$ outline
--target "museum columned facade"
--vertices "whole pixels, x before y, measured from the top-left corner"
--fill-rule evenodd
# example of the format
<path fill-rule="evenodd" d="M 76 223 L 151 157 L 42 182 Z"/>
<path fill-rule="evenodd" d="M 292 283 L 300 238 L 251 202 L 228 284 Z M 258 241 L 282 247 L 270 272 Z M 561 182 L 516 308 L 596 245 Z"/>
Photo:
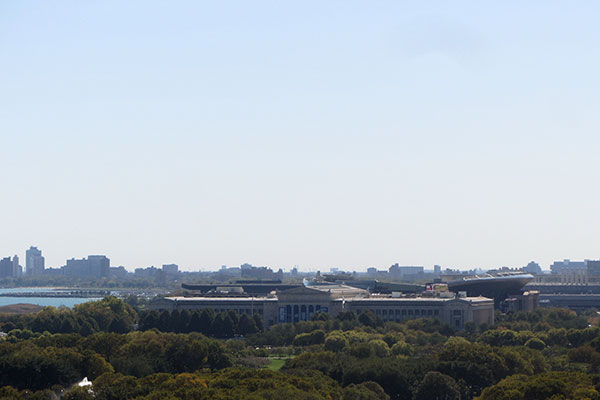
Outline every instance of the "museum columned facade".
<path fill-rule="evenodd" d="M 467 322 L 478 324 L 494 324 L 494 300 L 483 297 L 457 297 L 450 293 L 440 296 L 430 295 L 426 296 L 372 295 L 365 290 L 343 285 L 328 285 L 326 286 L 300 287 L 279 291 L 260 297 L 237 295 L 214 294 L 201 297 L 167 297 L 155 300 L 150 303 L 150 310 L 200 310 L 210 308 L 216 312 L 231 311 L 250 314 L 258 313 L 263 319 L 267 328 L 278 323 L 296 323 L 302 321 L 309 321 L 316 312 L 328 313 L 332 318 L 342 311 L 353 311 L 359 314 L 366 311 L 370 311 L 385 321 L 400 321 L 417 318 L 436 318 L 458 329 L 462 329 Z"/>

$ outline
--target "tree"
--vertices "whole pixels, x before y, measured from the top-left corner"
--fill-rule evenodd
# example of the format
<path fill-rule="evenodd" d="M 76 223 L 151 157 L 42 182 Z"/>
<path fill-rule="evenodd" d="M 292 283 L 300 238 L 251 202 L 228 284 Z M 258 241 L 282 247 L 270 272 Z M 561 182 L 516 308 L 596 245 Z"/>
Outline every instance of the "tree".
<path fill-rule="evenodd" d="M 353 311 L 346 311 L 344 312 L 340 312 L 337 316 L 336 318 L 341 321 L 355 321 L 357 318 L 356 313 Z"/>
<path fill-rule="evenodd" d="M 370 347 L 373 349 L 373 353 L 378 357 L 386 357 L 390 355 L 390 351 L 389 347 L 385 341 L 378 339 L 369 342 Z"/>
<path fill-rule="evenodd" d="M 545 343 L 541 340 L 537 338 L 530 338 L 525 344 L 526 347 L 536 350 L 543 350 L 545 347 Z"/>
<path fill-rule="evenodd" d="M 327 321 L 330 319 L 328 313 L 321 312 L 318 312 L 314 313 L 311 319 L 313 321 Z"/>
<path fill-rule="evenodd" d="M 190 321 L 191 317 L 190 316 L 189 311 L 184 309 L 179 313 L 179 317 L 176 323 L 175 331 L 181 333 L 187 333 L 191 330 L 189 329 Z"/>
<path fill-rule="evenodd" d="M 120 316 L 116 316 L 111 322 L 108 331 L 111 332 L 117 333 L 121 333 L 121 334 L 129 332 L 131 329 L 131 327 L 127 326 L 127 322 Z"/>
<path fill-rule="evenodd" d="M 370 311 L 361 312 L 358 318 L 359 322 L 364 325 L 374 327 L 376 324 L 376 322 L 374 314 Z"/>
<path fill-rule="evenodd" d="M 460 400 L 460 389 L 452 377 L 443 374 L 435 371 L 429 371 L 418 386 L 414 396 L 415 400 Z"/>
<path fill-rule="evenodd" d="M 227 328 L 225 322 L 225 315 L 224 313 L 220 313 L 215 316 L 211 328 L 211 333 L 215 335 L 217 337 L 225 337 L 227 332 Z M 232 322 L 228 318 L 229 324 L 232 324 Z"/>
<path fill-rule="evenodd" d="M 170 330 L 170 312 L 166 310 L 163 310 L 160 314 L 156 328 L 157 327 L 160 331 L 165 332 L 169 332 Z"/>
<path fill-rule="evenodd" d="M 200 321 L 199 326 L 197 331 L 202 333 L 206 335 L 214 334 L 213 328 L 213 324 L 215 319 L 215 312 L 211 309 L 203 309 L 200 315 Z"/>
<path fill-rule="evenodd" d="M 329 351 L 338 352 L 345 348 L 348 344 L 347 339 L 343 335 L 339 334 L 330 334 L 326 339 L 324 343 L 324 349 Z"/>
<path fill-rule="evenodd" d="M 384 391 L 382 387 L 375 382 L 368 381 L 358 384 L 351 384 L 344 388 L 342 400 L 389 400 L 390 398 Z"/>
<path fill-rule="evenodd" d="M 179 333 L 178 328 L 179 328 L 180 316 L 180 311 L 176 309 L 170 312 L 169 324 L 168 331 L 170 332 L 174 332 Z"/>
<path fill-rule="evenodd" d="M 402 355 L 409 356 L 413 354 L 413 347 L 409 344 L 405 342 L 397 342 L 392 346 L 391 350 L 392 354 L 397 355 Z"/>
<path fill-rule="evenodd" d="M 246 314 L 242 314 L 239 320 L 236 330 L 240 335 L 247 335 L 255 333 L 259 331 L 254 319 L 250 317 Z"/>
<path fill-rule="evenodd" d="M 260 314 L 256 313 L 251 317 L 254 319 L 256 325 L 259 332 L 263 332 L 264 330 L 264 321 Z"/>
<path fill-rule="evenodd" d="M 189 332 L 201 332 L 201 325 L 200 312 L 198 311 L 193 311 L 195 312 L 191 312 L 190 317 L 189 328 Z"/>

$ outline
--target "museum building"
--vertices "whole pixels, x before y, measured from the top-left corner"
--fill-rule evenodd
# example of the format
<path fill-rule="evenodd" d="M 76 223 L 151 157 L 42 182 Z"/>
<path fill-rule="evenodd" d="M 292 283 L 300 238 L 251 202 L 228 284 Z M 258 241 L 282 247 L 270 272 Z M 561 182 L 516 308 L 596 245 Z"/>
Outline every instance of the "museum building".
<path fill-rule="evenodd" d="M 167 297 L 154 300 L 150 304 L 150 310 L 185 310 L 192 311 L 210 308 L 217 312 L 230 311 L 249 314 L 258 313 L 263 318 L 266 328 L 279 323 L 294 323 L 311 320 L 314 313 L 327 313 L 333 318 L 342 311 L 353 311 L 359 314 L 366 311 L 370 311 L 385 321 L 401 321 L 417 318 L 437 318 L 458 329 L 462 329 L 468 321 L 477 324 L 494 324 L 494 302 L 491 298 L 458 296 L 451 293 L 423 296 L 404 296 L 400 294 L 384 295 L 374 295 L 365 290 L 345 285 L 328 285 L 324 286 L 299 287 L 275 292 L 268 295 L 259 297 L 243 295 L 219 294 L 200 297 Z"/>

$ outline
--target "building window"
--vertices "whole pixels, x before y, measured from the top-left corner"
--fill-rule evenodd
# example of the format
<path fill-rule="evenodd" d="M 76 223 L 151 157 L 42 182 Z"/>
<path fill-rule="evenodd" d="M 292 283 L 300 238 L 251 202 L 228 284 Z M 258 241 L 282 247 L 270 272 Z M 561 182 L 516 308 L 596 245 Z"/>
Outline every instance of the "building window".
<path fill-rule="evenodd" d="M 413 315 L 413 310 L 411 309 L 412 310 L 408 310 L 408 315 L 411 316 Z"/>
<path fill-rule="evenodd" d="M 458 316 L 460 316 L 462 314 L 461 310 L 453 310 L 453 315 Z"/>
<path fill-rule="evenodd" d="M 437 310 L 433 310 L 434 315 L 437 316 L 439 315 L 439 310 L 435 309 Z"/>
<path fill-rule="evenodd" d="M 387 310 L 382 310 L 382 313 L 384 316 L 387 315 Z"/>
<path fill-rule="evenodd" d="M 401 310 L 401 312 L 402 316 L 406 316 L 407 312 L 407 311 L 408 310 L 405 309 Z"/>
<path fill-rule="evenodd" d="M 286 318 L 285 307 L 279 307 L 279 321 L 280 323 L 284 323 L 286 320 Z"/>
<path fill-rule="evenodd" d="M 415 316 L 419 316 L 420 315 L 420 311 L 419 310 L 415 310 Z"/>
<path fill-rule="evenodd" d="M 433 313 L 433 310 L 429 309 L 428 311 L 427 309 L 427 313 L 430 317 Z"/>
<path fill-rule="evenodd" d="M 381 310 L 376 310 L 375 313 L 377 315 L 381 315 Z"/>

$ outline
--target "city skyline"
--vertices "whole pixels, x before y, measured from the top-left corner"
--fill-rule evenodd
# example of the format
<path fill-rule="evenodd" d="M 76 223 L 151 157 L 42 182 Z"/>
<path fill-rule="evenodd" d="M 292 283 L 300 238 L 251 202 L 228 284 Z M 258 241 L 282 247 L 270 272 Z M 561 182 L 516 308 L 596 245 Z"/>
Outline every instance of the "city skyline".
<path fill-rule="evenodd" d="M 0 244 L 0 255 L 9 256 L 33 243 L 43 250 L 48 266 L 59 266 L 69 257 L 100 253 L 129 268 L 174 263 L 184 266 L 239 265 L 247 261 L 262 265 L 325 269 L 330 267 L 361 268 L 394 264 L 495 267 L 524 265 L 533 259 L 545 267 L 555 260 L 594 258 L 600 251 L 597 239 L 600 222 L 597 157 L 600 95 L 600 32 L 596 22 L 600 4 L 588 3 L 573 8 L 541 1 L 496 5 L 473 2 L 406 3 L 386 1 L 374 5 L 361 2 L 254 3 L 177 3 L 104 1 L 28 5 L 17 1 L 0 3 L 0 138 L 5 151 L 0 163 L 0 177 L 8 194 L 3 199 L 5 233 Z"/>
<path fill-rule="evenodd" d="M 176 267 L 183 272 L 199 272 L 216 271 L 223 268 L 238 268 L 246 265 L 256 267 L 264 267 L 276 270 L 280 268 L 289 273 L 295 268 L 302 272 L 315 272 L 320 271 L 324 273 L 335 272 L 357 272 L 364 273 L 371 269 L 377 270 L 381 268 L 385 270 L 399 266 L 405 268 L 425 268 L 425 270 L 434 270 L 438 267 L 442 269 L 466 271 L 471 270 L 495 270 L 503 268 L 513 268 L 517 269 L 526 267 L 530 264 L 538 265 L 545 271 L 551 271 L 553 266 L 565 262 L 569 262 L 574 265 L 582 265 L 586 262 L 597 260 L 593 256 L 580 259 L 569 258 L 557 259 L 547 264 L 540 263 L 533 259 L 519 265 L 483 266 L 461 266 L 436 264 L 428 265 L 421 263 L 410 264 L 396 261 L 383 265 L 370 264 L 365 266 L 357 266 L 332 265 L 320 267 L 295 265 L 271 265 L 258 263 L 254 264 L 250 259 L 238 264 L 200 265 L 182 265 L 174 262 L 154 263 L 146 265 L 127 265 L 110 262 L 110 256 L 108 262 L 111 267 L 123 267 L 129 272 L 134 272 L 137 268 L 160 267 Z M 41 259 L 41 272 L 48 268 L 57 269 L 68 267 L 70 262 L 87 262 L 88 258 L 108 257 L 101 252 L 84 256 L 69 256 L 61 263 L 54 265 L 45 265 L 45 258 L 42 254 L 42 249 L 37 246 L 31 246 L 24 253 L 24 258 L 26 265 L 22 265 L 23 269 L 20 273 L 27 275 L 40 275 L 39 262 L 30 260 L 30 252 L 34 251 L 35 258 Z M 29 263 L 37 265 L 35 272 L 25 266 Z M 19 260 L 18 251 L 14 255 L 18 266 Z"/>

